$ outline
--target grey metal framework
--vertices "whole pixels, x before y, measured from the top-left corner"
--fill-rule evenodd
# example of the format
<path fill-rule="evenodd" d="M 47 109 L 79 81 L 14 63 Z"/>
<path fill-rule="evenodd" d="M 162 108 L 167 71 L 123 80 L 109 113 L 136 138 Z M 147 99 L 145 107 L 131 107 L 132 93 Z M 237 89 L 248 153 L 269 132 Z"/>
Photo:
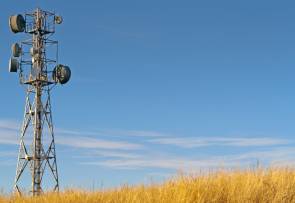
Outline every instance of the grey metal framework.
<path fill-rule="evenodd" d="M 38 8 L 31 13 L 25 13 L 25 33 L 32 36 L 30 39 L 21 42 L 21 55 L 19 61 L 19 71 L 20 83 L 26 86 L 26 102 L 25 106 L 24 117 L 20 134 L 20 142 L 17 166 L 14 186 L 14 190 L 20 194 L 29 192 L 33 195 L 39 195 L 45 190 L 59 191 L 59 183 L 56 156 L 56 152 L 52 116 L 50 94 L 51 90 L 58 82 L 52 78 L 53 70 L 58 64 L 58 42 L 50 38 L 55 32 L 55 28 L 56 20 L 62 19 L 54 13 L 42 10 Z M 28 187 L 32 188 L 28 192 Z"/>

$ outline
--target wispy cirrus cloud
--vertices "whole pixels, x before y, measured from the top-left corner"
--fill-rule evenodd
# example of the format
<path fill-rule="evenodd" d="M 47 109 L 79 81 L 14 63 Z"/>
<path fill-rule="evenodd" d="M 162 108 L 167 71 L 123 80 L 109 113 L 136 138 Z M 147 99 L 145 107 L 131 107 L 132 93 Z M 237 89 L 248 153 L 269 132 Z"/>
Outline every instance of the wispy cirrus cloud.
<path fill-rule="evenodd" d="M 10 120 L 0 119 L 0 144 L 13 145 L 17 144 L 18 143 L 17 138 L 17 131 L 18 131 L 20 127 L 20 123 L 16 121 Z"/>
<path fill-rule="evenodd" d="M 15 158 L 17 157 L 17 153 L 14 151 L 1 150 L 0 153 L 0 166 L 12 166 L 16 164 Z"/>
<path fill-rule="evenodd" d="M 0 127 L 0 144 L 13 145 L 18 144 L 17 135 L 18 134 L 14 131 L 2 129 Z"/>
<path fill-rule="evenodd" d="M 107 130 L 105 131 L 108 135 L 109 134 L 116 136 L 133 137 L 151 138 L 165 137 L 169 136 L 168 134 L 152 131 L 134 130 Z"/>
<path fill-rule="evenodd" d="M 166 155 L 161 155 L 159 152 L 158 156 L 154 156 L 153 154 L 145 153 L 144 156 L 132 157 L 117 156 L 116 159 L 110 159 L 95 161 L 81 162 L 81 164 L 93 165 L 106 167 L 116 169 L 134 169 L 155 168 L 162 169 L 179 170 L 187 172 L 195 172 L 201 170 L 225 168 L 239 168 L 248 167 L 259 161 L 267 162 L 271 165 L 280 166 L 290 166 L 295 164 L 295 147 L 282 147 L 278 148 L 264 150 L 253 150 L 249 152 L 235 154 L 214 156 L 207 156 L 200 158 L 184 156 Z"/>
<path fill-rule="evenodd" d="M 5 157 L 15 157 L 16 155 L 16 153 L 12 151 L 0 151 L 0 158 Z"/>
<path fill-rule="evenodd" d="M 15 131 L 20 129 L 21 123 L 17 121 L 5 119 L 0 119 L 0 129 L 3 130 L 11 130 Z"/>
<path fill-rule="evenodd" d="M 79 148 L 98 149 L 114 149 L 131 150 L 140 149 L 144 147 L 142 145 L 128 142 L 118 141 L 113 141 L 100 139 L 89 137 L 77 137 L 79 136 L 71 137 L 60 136 L 56 138 L 56 142 L 59 144 L 67 146 Z"/>
<path fill-rule="evenodd" d="M 165 137 L 170 136 L 167 134 L 153 131 L 133 130 L 112 130 L 108 129 L 104 130 L 86 131 L 76 130 L 60 129 L 56 129 L 56 132 L 60 134 L 68 135 L 87 136 L 98 135 L 102 136 L 115 137 L 132 137 L 151 138 Z"/>
<path fill-rule="evenodd" d="M 119 141 L 116 139 L 106 139 L 106 137 L 138 137 L 142 138 L 142 141 L 146 143 L 153 143 L 161 145 L 167 145 L 176 146 L 184 148 L 206 147 L 213 146 L 222 146 L 243 147 L 256 146 L 254 147 L 265 146 L 271 146 L 289 144 L 288 140 L 266 137 L 253 138 L 233 137 L 173 137 L 168 134 L 151 131 L 129 130 L 108 130 L 88 131 L 61 129 L 57 129 L 56 132 L 57 135 L 56 140 L 59 144 L 77 148 L 118 149 L 126 149 L 124 150 L 133 149 L 140 149 L 144 147 L 142 144 L 127 142 L 129 141 Z M 20 123 L 15 121 L 1 119 L 0 122 L 0 144 L 18 144 L 18 135 Z M 100 136 L 100 139 L 96 138 Z"/>
<path fill-rule="evenodd" d="M 124 150 L 103 150 L 99 149 L 101 150 L 94 150 L 86 152 L 83 152 L 83 154 L 80 154 L 79 158 L 98 158 L 123 159 L 133 159 L 140 158 L 144 156 L 141 151 L 141 153 L 140 154 L 137 150 L 136 153 L 134 151 L 130 152 L 128 152 Z"/>
<path fill-rule="evenodd" d="M 282 138 L 264 137 L 189 137 L 182 136 L 182 137 L 173 136 L 169 134 L 151 131 L 131 130 L 103 130 L 91 131 L 60 129 L 56 129 L 56 139 L 57 144 L 70 147 L 83 149 L 83 154 L 78 156 L 88 156 L 90 161 L 82 162 L 85 164 L 95 165 L 117 169 L 159 168 L 160 169 L 187 170 L 197 170 L 201 168 L 213 168 L 222 166 L 229 167 L 248 165 L 255 159 L 261 159 L 269 161 L 271 163 L 280 163 L 295 162 L 295 149 L 286 147 L 291 141 Z M 211 147 L 213 146 L 240 147 L 248 148 L 249 147 L 255 147 L 243 153 L 236 153 L 232 155 L 226 154 L 218 156 L 210 156 L 194 157 L 192 152 L 197 148 L 202 147 Z M 21 123 L 12 121 L 0 120 L 0 144 L 4 144 L 13 145 L 18 144 L 19 127 Z M 172 153 L 174 146 L 181 148 L 182 152 L 176 155 Z M 170 149 L 170 152 L 165 152 L 161 149 L 160 145 L 165 145 L 165 149 Z M 262 147 L 270 148 L 265 151 L 258 150 Z M 188 151 L 191 156 L 184 156 Z M 158 146 L 155 151 L 154 145 Z"/>
<path fill-rule="evenodd" d="M 111 149 L 132 150 L 144 148 L 141 144 L 128 142 L 128 141 L 111 140 L 105 139 L 98 139 L 97 136 L 107 135 L 103 131 L 95 132 L 91 132 L 79 131 L 63 129 L 56 129 L 56 143 L 62 145 L 76 148 L 93 149 Z M 1 119 L 0 122 L 0 144 L 10 145 L 14 145 L 18 144 L 20 123 L 16 121 L 6 120 Z"/>
<path fill-rule="evenodd" d="M 186 148 L 217 146 L 234 146 L 238 147 L 261 146 L 271 146 L 289 144 L 289 140 L 267 137 L 218 137 L 172 137 L 171 135 L 163 133 L 151 131 L 129 130 L 109 130 L 87 131 L 75 130 L 61 129 L 57 129 L 55 133 L 59 135 L 56 140 L 61 144 L 74 147 L 87 148 L 93 148 L 114 149 L 116 148 L 133 149 L 143 148 L 140 144 L 107 139 L 97 139 L 97 137 L 141 137 L 144 142 L 165 145 L 171 145 Z M 5 144 L 17 144 L 17 137 L 21 123 L 14 121 L 1 119 L 0 122 L 0 143 Z"/>
<path fill-rule="evenodd" d="M 165 137 L 167 138 L 162 138 L 150 139 L 149 142 L 157 144 L 166 145 L 171 145 L 180 147 L 185 148 L 204 147 L 215 146 L 222 146 L 243 147 L 251 147 L 268 146 L 283 145 L 288 144 L 291 142 L 289 140 L 281 139 L 266 137 L 255 138 L 235 137 L 181 137 L 183 138 L 175 137 Z"/>
<path fill-rule="evenodd" d="M 115 169 L 141 169 L 148 168 L 169 169 L 173 170 L 192 171 L 196 171 L 202 169 L 209 169 L 219 168 L 222 166 L 230 167 L 234 167 L 241 166 L 242 162 L 238 160 L 229 162 L 223 157 L 212 157 L 204 159 L 196 159 L 184 157 L 167 156 L 165 157 L 150 157 L 146 156 L 146 157 L 127 159 L 110 159 L 102 161 L 81 162 L 81 164 L 93 165 L 102 166 Z M 249 164 L 250 162 L 246 163 Z"/>

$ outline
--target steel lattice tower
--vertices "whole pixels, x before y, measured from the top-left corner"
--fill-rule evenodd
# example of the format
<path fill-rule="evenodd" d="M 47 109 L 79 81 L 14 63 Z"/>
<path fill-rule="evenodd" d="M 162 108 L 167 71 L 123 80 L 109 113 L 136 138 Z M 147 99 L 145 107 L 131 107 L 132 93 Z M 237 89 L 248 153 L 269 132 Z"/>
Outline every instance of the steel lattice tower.
<path fill-rule="evenodd" d="M 52 116 L 50 94 L 51 90 L 57 83 L 64 84 L 70 79 L 71 72 L 68 66 L 58 65 L 58 42 L 50 38 L 55 32 L 55 24 L 61 24 L 62 18 L 50 12 L 37 9 L 30 13 L 26 13 L 24 17 L 20 15 L 11 16 L 9 20 L 11 31 L 15 33 L 24 32 L 32 37 L 27 40 L 23 41 L 20 44 L 16 43 L 12 45 L 12 53 L 13 57 L 10 59 L 9 68 L 9 72 L 19 72 L 20 81 L 26 88 L 26 100 L 23 123 L 20 134 L 20 142 L 17 166 L 14 186 L 14 190 L 19 193 L 28 192 L 28 187 L 32 187 L 30 191 L 32 195 L 40 195 L 45 188 L 55 191 L 59 191 L 59 183 L 56 156 L 56 152 Z M 30 176 L 24 176 L 29 171 Z"/>

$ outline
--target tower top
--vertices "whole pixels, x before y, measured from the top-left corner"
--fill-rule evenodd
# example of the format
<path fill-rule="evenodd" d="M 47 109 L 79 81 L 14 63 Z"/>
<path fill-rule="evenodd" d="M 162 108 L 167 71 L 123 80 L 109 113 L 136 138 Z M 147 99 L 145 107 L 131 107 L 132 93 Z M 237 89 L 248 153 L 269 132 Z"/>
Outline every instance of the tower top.
<path fill-rule="evenodd" d="M 71 71 L 69 67 L 58 63 L 58 42 L 51 39 L 53 34 L 55 33 L 55 25 L 59 25 L 63 22 L 63 18 L 57 14 L 37 8 L 33 12 L 13 15 L 9 17 L 9 22 L 10 30 L 15 34 L 20 33 L 24 33 L 32 36 L 32 38 L 12 45 L 12 56 L 9 62 L 9 72 L 19 72 L 20 78 L 20 83 L 23 84 L 36 85 L 36 83 L 41 82 L 43 87 L 44 86 L 55 84 L 64 84 L 70 80 L 71 75 Z M 55 54 L 46 52 L 46 49 L 51 49 L 55 47 Z"/>

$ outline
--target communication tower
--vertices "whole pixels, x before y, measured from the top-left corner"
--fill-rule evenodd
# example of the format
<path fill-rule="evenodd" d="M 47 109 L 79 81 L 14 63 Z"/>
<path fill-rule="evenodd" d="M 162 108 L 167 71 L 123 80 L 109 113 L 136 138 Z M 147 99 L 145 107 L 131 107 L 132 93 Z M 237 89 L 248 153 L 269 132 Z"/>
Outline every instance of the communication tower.
<path fill-rule="evenodd" d="M 28 39 L 12 45 L 12 56 L 9 61 L 9 72 L 18 72 L 20 83 L 26 87 L 26 98 L 24 116 L 20 136 L 20 142 L 16 172 L 14 186 L 14 190 L 18 193 L 28 192 L 28 188 L 30 188 L 30 193 L 35 196 L 41 194 L 46 188 L 55 191 L 59 191 L 59 183 L 56 156 L 56 153 L 50 96 L 50 92 L 56 84 L 64 84 L 68 82 L 71 76 L 71 72 L 69 67 L 58 63 L 58 41 L 51 39 L 55 31 L 55 25 L 63 23 L 62 17 L 52 12 L 45 11 L 38 8 L 32 12 L 10 16 L 9 21 L 10 30 L 14 33 L 19 33 L 23 32 L 30 36 Z"/>

